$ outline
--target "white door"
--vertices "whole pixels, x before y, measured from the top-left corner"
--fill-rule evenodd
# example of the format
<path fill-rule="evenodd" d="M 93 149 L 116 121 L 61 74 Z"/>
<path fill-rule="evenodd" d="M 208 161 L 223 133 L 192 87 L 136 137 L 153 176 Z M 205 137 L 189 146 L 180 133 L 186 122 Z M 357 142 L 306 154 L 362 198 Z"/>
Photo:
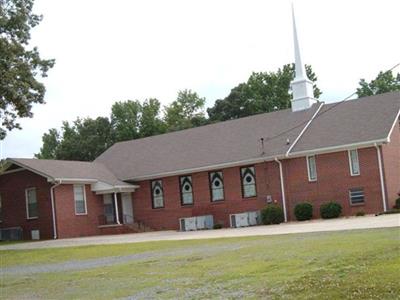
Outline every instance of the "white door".
<path fill-rule="evenodd" d="M 131 193 L 121 193 L 122 204 L 123 222 L 123 223 L 128 224 L 130 224 L 134 222 L 133 212 L 132 201 L 132 197 Z"/>

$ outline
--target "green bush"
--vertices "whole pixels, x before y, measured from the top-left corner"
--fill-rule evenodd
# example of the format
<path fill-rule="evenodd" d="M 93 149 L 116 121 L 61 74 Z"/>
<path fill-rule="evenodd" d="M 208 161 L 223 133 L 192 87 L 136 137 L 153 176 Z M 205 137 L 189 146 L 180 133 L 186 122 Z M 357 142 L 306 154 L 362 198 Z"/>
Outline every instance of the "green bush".
<path fill-rule="evenodd" d="M 356 214 L 357 217 L 361 216 L 365 216 L 365 212 L 363 211 L 358 211 Z"/>
<path fill-rule="evenodd" d="M 313 208 L 312 204 L 308 203 L 300 203 L 295 206 L 294 213 L 298 221 L 310 220 L 312 218 L 313 212 Z"/>
<path fill-rule="evenodd" d="M 332 201 L 333 202 L 331 202 L 321 205 L 320 210 L 320 214 L 323 219 L 328 219 L 335 218 L 339 217 L 342 211 L 342 208 L 340 204 Z"/>
<path fill-rule="evenodd" d="M 396 198 L 395 204 L 393 208 L 396 209 L 400 209 L 400 196 L 397 200 Z"/>
<path fill-rule="evenodd" d="M 222 229 L 223 227 L 221 223 L 217 223 L 213 225 L 213 229 Z"/>
<path fill-rule="evenodd" d="M 278 224 L 283 222 L 284 220 L 284 216 L 283 211 L 281 207 L 277 205 L 268 205 L 268 206 L 261 210 L 261 217 L 263 224 L 267 225 L 272 224 Z"/>

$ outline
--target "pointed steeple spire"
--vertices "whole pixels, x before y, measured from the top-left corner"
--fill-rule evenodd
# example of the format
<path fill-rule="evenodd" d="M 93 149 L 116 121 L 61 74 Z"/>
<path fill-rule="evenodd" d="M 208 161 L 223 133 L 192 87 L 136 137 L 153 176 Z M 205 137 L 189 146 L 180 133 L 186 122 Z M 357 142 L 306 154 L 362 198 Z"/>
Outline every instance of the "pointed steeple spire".
<path fill-rule="evenodd" d="M 305 66 L 302 61 L 301 56 L 297 30 L 293 2 L 292 5 L 293 31 L 294 44 L 295 64 L 295 77 L 291 84 L 293 94 L 292 105 L 292 111 L 297 111 L 307 109 L 311 107 L 316 101 L 314 98 L 313 89 L 313 83 L 308 78 L 306 73 Z"/>
<path fill-rule="evenodd" d="M 298 37 L 295 18 L 294 7 L 293 2 L 292 5 L 292 11 L 293 31 L 294 44 L 295 62 L 295 77 L 299 79 L 307 78 L 307 77 L 304 64 L 302 62 Z"/>

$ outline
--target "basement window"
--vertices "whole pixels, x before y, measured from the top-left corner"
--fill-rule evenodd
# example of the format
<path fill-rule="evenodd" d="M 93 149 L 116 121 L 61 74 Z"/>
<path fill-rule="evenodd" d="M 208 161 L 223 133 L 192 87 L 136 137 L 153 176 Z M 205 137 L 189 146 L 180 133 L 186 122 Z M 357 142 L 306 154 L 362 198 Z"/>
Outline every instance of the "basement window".
<path fill-rule="evenodd" d="M 212 202 L 216 201 L 220 201 L 224 200 L 224 190 L 223 175 L 222 171 L 218 171 L 216 172 L 210 172 L 209 175 L 210 184 L 211 196 L 211 200 Z"/>
<path fill-rule="evenodd" d="M 246 198 L 251 197 L 255 197 L 256 195 L 256 183 L 255 170 L 254 166 L 250 166 L 252 167 L 244 167 L 240 169 L 241 173 L 242 193 L 243 197 Z"/>
<path fill-rule="evenodd" d="M 162 180 L 153 180 L 155 181 L 151 181 L 151 187 L 152 203 L 152 207 L 155 208 L 162 208 L 164 207 L 163 188 L 162 184 Z"/>
<path fill-rule="evenodd" d="M 360 205 L 364 204 L 365 199 L 364 196 L 364 192 L 363 188 L 354 188 L 349 190 L 350 202 L 351 205 Z"/>
<path fill-rule="evenodd" d="M 360 171 L 359 162 L 358 153 L 357 149 L 353 150 L 349 150 L 348 152 L 350 169 L 351 176 L 355 176 L 360 175 Z"/>
<path fill-rule="evenodd" d="M 27 219 L 34 219 L 38 218 L 38 208 L 37 197 L 36 188 L 29 188 L 25 190 L 26 202 L 26 207 Z"/>
<path fill-rule="evenodd" d="M 316 161 L 316 159 L 314 155 L 312 156 L 307 156 L 307 165 L 308 175 L 308 179 L 310 182 L 318 180 L 317 179 Z"/>
<path fill-rule="evenodd" d="M 2 198 L 0 193 L 0 223 L 1 223 L 3 219 L 2 218 Z"/>
<path fill-rule="evenodd" d="M 85 185 L 74 185 L 74 194 L 75 210 L 75 214 L 78 215 L 86 215 L 87 213 L 86 197 L 85 192 Z"/>

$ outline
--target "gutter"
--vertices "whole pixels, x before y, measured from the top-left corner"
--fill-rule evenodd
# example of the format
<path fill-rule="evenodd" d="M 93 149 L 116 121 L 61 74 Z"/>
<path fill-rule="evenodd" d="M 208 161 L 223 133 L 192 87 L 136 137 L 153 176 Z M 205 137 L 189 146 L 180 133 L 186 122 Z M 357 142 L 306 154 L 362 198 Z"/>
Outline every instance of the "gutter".
<path fill-rule="evenodd" d="M 385 213 L 387 211 L 386 198 L 386 193 L 384 177 L 382 164 L 381 151 L 380 146 L 377 144 L 375 144 L 375 147 L 377 151 L 378 164 L 379 170 L 380 179 L 381 187 L 382 199 L 383 209 Z"/>
<path fill-rule="evenodd" d="M 55 206 L 54 197 L 54 189 L 58 186 L 62 184 L 62 182 L 60 179 L 59 182 L 54 184 L 50 189 L 51 197 L 52 218 L 53 226 L 53 239 L 57 239 L 57 232 L 56 217 Z"/>
<path fill-rule="evenodd" d="M 292 144 L 287 151 L 285 155 L 285 157 L 288 157 L 290 152 L 297 143 L 308 128 L 311 124 L 312 122 L 316 117 L 320 110 L 324 104 L 322 101 L 319 107 L 305 126 L 299 134 L 295 140 Z"/>
<path fill-rule="evenodd" d="M 288 221 L 287 217 L 286 202 L 285 192 L 284 183 L 283 173 L 282 166 L 282 162 L 277 158 L 275 158 L 275 160 L 278 164 L 279 165 L 280 177 L 281 190 L 282 198 L 283 207 L 284 215 L 284 221 L 286 222 Z"/>

